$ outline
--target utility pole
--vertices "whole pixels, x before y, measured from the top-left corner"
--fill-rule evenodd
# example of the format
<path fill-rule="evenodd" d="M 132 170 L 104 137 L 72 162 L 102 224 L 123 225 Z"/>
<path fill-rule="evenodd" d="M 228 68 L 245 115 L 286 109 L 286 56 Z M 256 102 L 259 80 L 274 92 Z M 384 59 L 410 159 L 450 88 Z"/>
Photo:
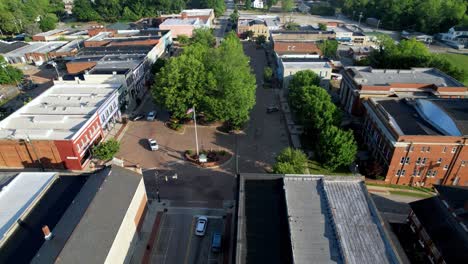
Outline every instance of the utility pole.
<path fill-rule="evenodd" d="M 359 15 L 359 20 L 358 25 L 360 28 L 361 18 L 363 17 L 363 13 L 361 11 Z"/>

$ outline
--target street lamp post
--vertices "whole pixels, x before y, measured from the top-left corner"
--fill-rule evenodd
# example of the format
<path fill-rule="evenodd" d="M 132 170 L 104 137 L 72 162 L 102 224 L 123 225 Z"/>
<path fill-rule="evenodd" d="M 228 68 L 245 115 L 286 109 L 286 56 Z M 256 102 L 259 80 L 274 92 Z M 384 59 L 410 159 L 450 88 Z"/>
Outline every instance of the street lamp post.
<path fill-rule="evenodd" d="M 156 192 L 158 203 L 161 203 L 161 201 L 159 187 L 159 183 L 158 181 L 160 177 L 164 177 L 166 182 L 170 181 L 167 175 L 168 174 L 165 174 L 159 175 L 159 172 L 157 171 L 154 172 L 156 187 Z M 178 176 L 176 172 L 173 176 L 172 174 L 172 179 L 177 179 Z"/>

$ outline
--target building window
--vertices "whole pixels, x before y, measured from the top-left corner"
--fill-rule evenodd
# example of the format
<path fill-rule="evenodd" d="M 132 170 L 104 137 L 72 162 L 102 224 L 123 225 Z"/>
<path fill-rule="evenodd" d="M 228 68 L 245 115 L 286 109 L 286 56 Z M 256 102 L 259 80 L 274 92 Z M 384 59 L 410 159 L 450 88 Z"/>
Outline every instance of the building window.
<path fill-rule="evenodd" d="M 416 161 L 416 163 L 418 166 L 421 162 L 421 157 L 418 157 Z"/>
<path fill-rule="evenodd" d="M 401 172 L 401 170 L 399 170 L 396 172 L 396 176 L 400 176 Z"/>
<path fill-rule="evenodd" d="M 413 152 L 414 150 L 414 146 L 410 145 L 412 146 L 407 146 L 406 149 L 407 153 L 409 150 L 409 152 Z"/>
<path fill-rule="evenodd" d="M 437 171 L 435 170 L 433 170 L 432 175 L 432 177 L 435 177 L 437 175 Z"/>
<path fill-rule="evenodd" d="M 427 147 L 426 150 L 426 152 L 430 152 L 430 147 Z"/>
<path fill-rule="evenodd" d="M 443 153 L 445 153 L 447 148 L 448 147 L 444 146 L 442 152 Z"/>
<path fill-rule="evenodd" d="M 421 150 L 421 152 L 425 152 L 426 151 L 426 147 L 422 147 Z"/>
<path fill-rule="evenodd" d="M 438 165 L 439 164 L 442 162 L 442 158 L 439 158 L 437 161 Z"/>
<path fill-rule="evenodd" d="M 448 170 L 449 165 L 445 165 L 443 169 L 446 170 Z"/>
<path fill-rule="evenodd" d="M 420 177 L 421 175 L 421 170 L 418 170 L 417 173 L 417 175 L 415 176 Z"/>
<path fill-rule="evenodd" d="M 456 152 L 457 148 L 458 147 L 453 147 L 451 152 L 454 153 Z"/>
<path fill-rule="evenodd" d="M 432 170 L 428 170 L 426 174 L 427 177 L 431 177 L 432 173 Z"/>
<path fill-rule="evenodd" d="M 404 170 L 398 170 L 396 174 L 396 176 L 404 176 L 406 171 L 407 170 L 402 169 Z"/>
<path fill-rule="evenodd" d="M 400 161 L 400 164 L 403 164 L 405 160 L 405 157 L 402 157 Z"/>
<path fill-rule="evenodd" d="M 427 158 L 423 158 L 421 164 L 425 165 L 427 160 Z"/>
<path fill-rule="evenodd" d="M 410 160 L 410 157 L 406 157 L 405 163 L 408 164 L 409 164 Z"/>

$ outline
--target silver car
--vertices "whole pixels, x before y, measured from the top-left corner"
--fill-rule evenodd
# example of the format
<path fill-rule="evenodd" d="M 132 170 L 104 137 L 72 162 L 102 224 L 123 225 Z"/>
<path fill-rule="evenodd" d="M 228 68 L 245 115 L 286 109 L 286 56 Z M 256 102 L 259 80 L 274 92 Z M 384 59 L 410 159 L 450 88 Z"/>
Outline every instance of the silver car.
<path fill-rule="evenodd" d="M 197 220 L 195 232 L 195 235 L 200 236 L 204 236 L 207 227 L 208 219 L 206 216 L 199 216 Z"/>
<path fill-rule="evenodd" d="M 154 151 L 159 149 L 159 147 L 156 140 L 150 138 L 149 140 L 148 138 L 148 142 L 150 150 Z"/>

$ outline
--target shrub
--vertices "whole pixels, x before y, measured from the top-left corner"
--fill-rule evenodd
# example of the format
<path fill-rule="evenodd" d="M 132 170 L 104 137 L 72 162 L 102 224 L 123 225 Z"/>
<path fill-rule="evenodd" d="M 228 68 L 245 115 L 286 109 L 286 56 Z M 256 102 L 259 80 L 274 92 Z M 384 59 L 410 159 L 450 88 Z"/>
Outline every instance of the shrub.
<path fill-rule="evenodd" d="M 99 159 L 105 161 L 112 159 L 117 152 L 118 152 L 120 148 L 120 144 L 117 140 L 113 139 L 107 140 L 109 141 L 99 143 L 99 145 L 95 146 L 92 150 L 94 156 Z"/>

